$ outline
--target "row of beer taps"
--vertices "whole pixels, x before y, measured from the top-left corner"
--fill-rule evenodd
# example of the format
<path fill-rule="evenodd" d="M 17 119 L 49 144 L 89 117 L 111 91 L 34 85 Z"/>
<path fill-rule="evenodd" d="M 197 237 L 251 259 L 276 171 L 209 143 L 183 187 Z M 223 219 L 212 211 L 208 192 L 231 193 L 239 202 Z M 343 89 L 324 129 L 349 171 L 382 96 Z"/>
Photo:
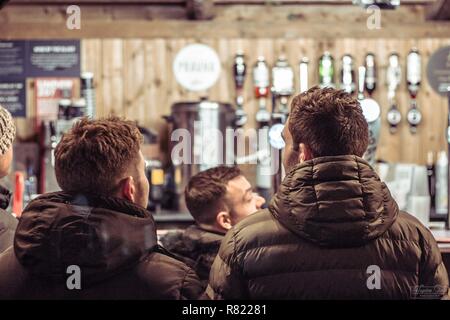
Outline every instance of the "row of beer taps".
<path fill-rule="evenodd" d="M 285 56 L 280 56 L 271 69 L 263 56 L 259 56 L 252 69 L 254 94 L 259 106 L 256 116 L 256 120 L 260 127 L 274 122 L 283 124 L 288 114 L 288 99 L 296 91 L 294 87 L 294 70 Z M 329 52 L 325 52 L 318 61 L 318 70 L 319 86 L 324 87 L 333 87 L 342 89 L 351 94 L 356 93 L 356 79 L 354 65 L 354 59 L 350 54 L 346 54 L 341 57 L 341 65 L 338 84 L 335 80 L 336 74 L 335 60 Z M 421 56 L 417 48 L 412 48 L 406 58 L 406 82 L 410 98 L 410 106 L 406 116 L 411 133 L 417 133 L 417 126 L 421 123 L 422 117 L 417 101 L 417 95 L 421 84 L 422 72 Z M 394 134 L 403 118 L 398 105 L 397 93 L 402 80 L 402 73 L 399 53 L 393 52 L 388 57 L 386 72 L 386 78 L 387 96 L 389 107 L 386 117 L 391 133 Z M 244 98 L 243 91 L 247 68 L 244 54 L 240 52 L 235 55 L 233 67 L 233 73 L 236 92 L 236 126 L 241 127 L 247 122 L 247 115 L 244 109 Z M 375 54 L 367 53 L 364 59 L 364 83 L 363 90 L 372 98 L 377 86 L 377 66 Z M 299 92 L 308 90 L 308 72 L 309 60 L 305 56 L 299 63 Z M 267 99 L 272 95 L 272 113 L 267 110 Z"/>

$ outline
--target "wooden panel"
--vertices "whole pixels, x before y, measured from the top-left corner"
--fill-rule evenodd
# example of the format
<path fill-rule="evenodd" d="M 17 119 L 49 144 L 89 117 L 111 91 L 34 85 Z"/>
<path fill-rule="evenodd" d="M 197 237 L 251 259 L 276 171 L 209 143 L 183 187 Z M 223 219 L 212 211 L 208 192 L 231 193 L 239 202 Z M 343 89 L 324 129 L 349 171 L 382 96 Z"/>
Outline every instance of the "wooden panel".
<path fill-rule="evenodd" d="M 280 54 L 286 56 L 295 70 L 296 89 L 298 90 L 298 62 L 304 55 L 310 59 L 309 70 L 309 81 L 311 86 L 318 83 L 317 67 L 318 59 L 324 50 L 329 50 L 336 59 L 336 71 L 340 71 L 340 59 L 344 53 L 352 54 L 355 59 L 355 65 L 362 64 L 366 52 L 375 52 L 377 61 L 378 83 L 374 97 L 382 108 L 382 118 L 381 141 L 378 152 L 378 157 L 383 160 L 419 163 L 426 163 L 426 152 L 444 150 L 446 146 L 445 132 L 448 106 L 446 99 L 436 94 L 429 85 L 425 75 L 428 58 L 439 47 L 450 44 L 450 39 L 416 39 L 412 40 L 384 39 L 354 39 L 350 38 L 331 40 L 298 39 L 294 40 L 275 39 L 209 39 L 202 42 L 215 48 L 219 54 L 223 70 L 217 83 L 210 90 L 198 93 L 188 92 L 178 85 L 172 71 L 172 62 L 177 52 L 188 43 L 195 43 L 196 39 L 88 39 L 82 41 L 82 70 L 94 72 L 95 78 L 97 109 L 97 116 L 118 115 L 136 120 L 139 124 L 153 129 L 161 134 L 165 134 L 166 126 L 162 116 L 170 114 L 170 107 L 173 103 L 183 101 L 195 101 L 204 96 L 216 101 L 234 103 L 235 95 L 231 69 L 234 55 L 239 49 L 245 52 L 249 72 L 245 84 L 245 109 L 249 115 L 248 128 L 256 127 L 256 122 L 254 116 L 257 110 L 257 102 L 253 97 L 251 69 L 259 55 L 263 55 L 271 65 Z M 406 57 L 411 47 L 417 47 L 422 55 L 423 82 L 418 97 L 419 107 L 423 114 L 423 121 L 415 135 L 410 133 L 406 118 L 410 102 L 404 78 Z M 386 78 L 387 57 L 392 52 L 398 52 L 401 58 L 403 77 L 398 93 L 398 102 L 403 118 L 396 134 L 391 134 L 386 119 L 386 113 L 389 107 L 387 99 Z M 33 134 L 32 121 L 34 106 L 32 81 L 28 81 L 29 93 L 28 109 L 31 119 L 17 121 L 19 138 L 28 138 Z"/>
<path fill-rule="evenodd" d="M 366 53 L 370 51 L 376 54 L 378 73 L 378 84 L 374 97 L 382 107 L 382 125 L 380 146 L 377 155 L 382 160 L 420 163 L 425 164 L 427 151 L 435 152 L 446 149 L 445 133 L 447 114 L 446 99 L 435 94 L 427 83 L 425 73 L 428 58 L 434 50 L 444 45 L 450 45 L 450 39 L 358 39 L 348 38 L 332 40 L 297 39 L 224 39 L 209 39 L 200 42 L 210 45 L 219 53 L 223 69 L 220 78 L 214 87 L 205 92 L 196 93 L 188 92 L 177 84 L 172 71 L 172 62 L 177 52 L 188 43 L 195 43 L 195 39 L 93 39 L 83 40 L 83 70 L 94 72 L 97 86 L 97 116 L 112 114 L 125 116 L 161 133 L 165 132 L 165 123 L 161 116 L 170 114 L 170 107 L 173 103 L 181 101 L 197 100 L 206 95 L 212 100 L 233 103 L 235 95 L 231 71 L 234 54 L 239 50 L 243 50 L 247 58 L 248 74 L 245 85 L 245 109 L 249 114 L 248 128 L 256 127 L 254 116 L 257 109 L 257 103 L 253 96 L 251 73 L 251 68 L 259 55 L 263 55 L 271 65 L 280 54 L 284 54 L 295 68 L 296 86 L 298 91 L 298 62 L 304 55 L 310 59 L 310 86 L 318 83 L 317 69 L 319 57 L 324 50 L 329 50 L 336 59 L 336 71 L 340 71 L 340 59 L 344 53 L 352 54 L 357 65 L 361 64 Z M 405 117 L 409 107 L 409 97 L 404 79 L 406 57 L 411 47 L 417 47 L 423 58 L 423 82 L 418 97 L 419 106 L 423 114 L 423 121 L 416 135 L 411 134 Z M 386 78 L 387 57 L 392 52 L 398 52 L 401 58 L 403 77 L 398 93 L 398 102 L 403 118 L 396 134 L 390 134 L 386 120 L 387 104 Z"/>

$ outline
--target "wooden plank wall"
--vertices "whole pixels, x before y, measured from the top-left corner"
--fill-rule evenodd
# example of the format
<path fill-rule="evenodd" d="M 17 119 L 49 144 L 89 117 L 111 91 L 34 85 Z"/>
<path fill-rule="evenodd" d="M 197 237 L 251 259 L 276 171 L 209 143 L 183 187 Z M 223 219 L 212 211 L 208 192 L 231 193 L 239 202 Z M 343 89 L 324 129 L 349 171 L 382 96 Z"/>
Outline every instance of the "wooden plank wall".
<path fill-rule="evenodd" d="M 234 54 L 239 50 L 244 50 L 249 71 L 259 55 L 263 55 L 269 63 L 273 63 L 280 54 L 286 55 L 295 70 L 297 91 L 298 89 L 298 61 L 305 56 L 310 59 L 310 68 L 309 81 L 310 85 L 318 83 L 317 66 L 319 56 L 326 50 L 330 51 L 337 61 L 336 68 L 340 69 L 340 57 L 346 53 L 353 55 L 357 65 L 361 64 L 366 53 L 370 51 L 376 54 L 378 73 L 378 88 L 374 96 L 382 107 L 383 123 L 378 158 L 388 161 L 411 162 L 425 164 L 427 151 L 437 151 L 446 149 L 445 134 L 447 114 L 447 100 L 433 92 L 426 80 L 426 64 L 431 53 L 439 47 L 450 44 L 450 38 L 439 38 L 401 39 L 364 39 L 342 38 L 334 40 L 300 39 L 290 40 L 268 38 L 252 39 L 237 38 L 225 39 L 207 39 L 200 42 L 215 48 L 221 60 L 223 70 L 217 84 L 206 92 L 198 93 L 187 92 L 177 84 L 172 71 L 172 62 L 177 52 L 187 44 L 199 42 L 191 38 L 155 39 L 82 39 L 82 71 L 91 71 L 95 73 L 97 100 L 97 116 L 104 116 L 114 114 L 137 120 L 140 124 L 154 129 L 163 134 L 165 129 L 163 115 L 169 114 L 171 104 L 176 102 L 197 100 L 202 96 L 221 102 L 234 102 L 234 91 L 231 70 Z M 417 47 L 422 54 L 423 82 L 418 96 L 419 106 L 423 114 L 423 122 L 415 135 L 410 134 L 406 118 L 406 113 L 409 107 L 409 98 L 404 77 L 399 92 L 398 100 L 403 119 L 396 134 L 391 135 L 385 118 L 388 109 L 385 73 L 388 55 L 392 52 L 398 52 L 401 58 L 403 76 L 406 72 L 405 67 L 406 56 L 412 47 Z M 245 109 L 249 114 L 248 128 L 255 126 L 254 116 L 257 106 L 253 94 L 251 77 L 248 73 L 245 86 Z"/>

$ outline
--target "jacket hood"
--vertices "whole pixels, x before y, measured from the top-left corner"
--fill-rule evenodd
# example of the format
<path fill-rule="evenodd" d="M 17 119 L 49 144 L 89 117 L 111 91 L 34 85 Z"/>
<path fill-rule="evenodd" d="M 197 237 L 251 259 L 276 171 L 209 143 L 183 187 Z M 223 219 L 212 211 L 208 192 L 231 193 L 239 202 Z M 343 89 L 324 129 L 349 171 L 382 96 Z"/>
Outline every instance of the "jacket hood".
<path fill-rule="evenodd" d="M 392 224 L 397 218 L 399 211 L 398 206 L 391 196 L 385 184 L 381 182 L 378 176 L 369 164 L 361 158 L 353 155 L 322 157 L 313 159 L 297 165 L 287 174 L 281 185 L 279 190 L 270 203 L 269 209 L 274 217 L 279 220 L 281 224 L 299 236 L 324 247 L 349 247 L 360 246 L 382 235 Z"/>
<path fill-rule="evenodd" d="M 80 267 L 83 285 L 101 281 L 134 266 L 152 250 L 157 245 L 156 230 L 153 218 L 147 210 L 132 203 L 118 198 L 97 196 L 90 196 L 58 192 L 44 195 L 34 200 L 25 208 L 17 228 L 14 244 L 14 249 L 17 257 L 21 264 L 33 274 L 56 281 L 60 281 L 67 278 L 67 266 L 76 265 Z"/>

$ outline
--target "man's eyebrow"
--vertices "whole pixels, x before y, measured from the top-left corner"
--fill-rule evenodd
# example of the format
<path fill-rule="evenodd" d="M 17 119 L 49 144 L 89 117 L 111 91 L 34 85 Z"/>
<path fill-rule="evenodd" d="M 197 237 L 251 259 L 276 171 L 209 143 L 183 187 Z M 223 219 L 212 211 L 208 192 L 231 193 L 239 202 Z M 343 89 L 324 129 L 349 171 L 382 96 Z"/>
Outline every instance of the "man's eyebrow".
<path fill-rule="evenodd" d="M 243 198 L 245 201 L 245 198 L 250 192 L 253 193 L 253 188 L 252 187 L 248 187 L 250 188 L 246 189 L 245 193 L 244 193 Z"/>

